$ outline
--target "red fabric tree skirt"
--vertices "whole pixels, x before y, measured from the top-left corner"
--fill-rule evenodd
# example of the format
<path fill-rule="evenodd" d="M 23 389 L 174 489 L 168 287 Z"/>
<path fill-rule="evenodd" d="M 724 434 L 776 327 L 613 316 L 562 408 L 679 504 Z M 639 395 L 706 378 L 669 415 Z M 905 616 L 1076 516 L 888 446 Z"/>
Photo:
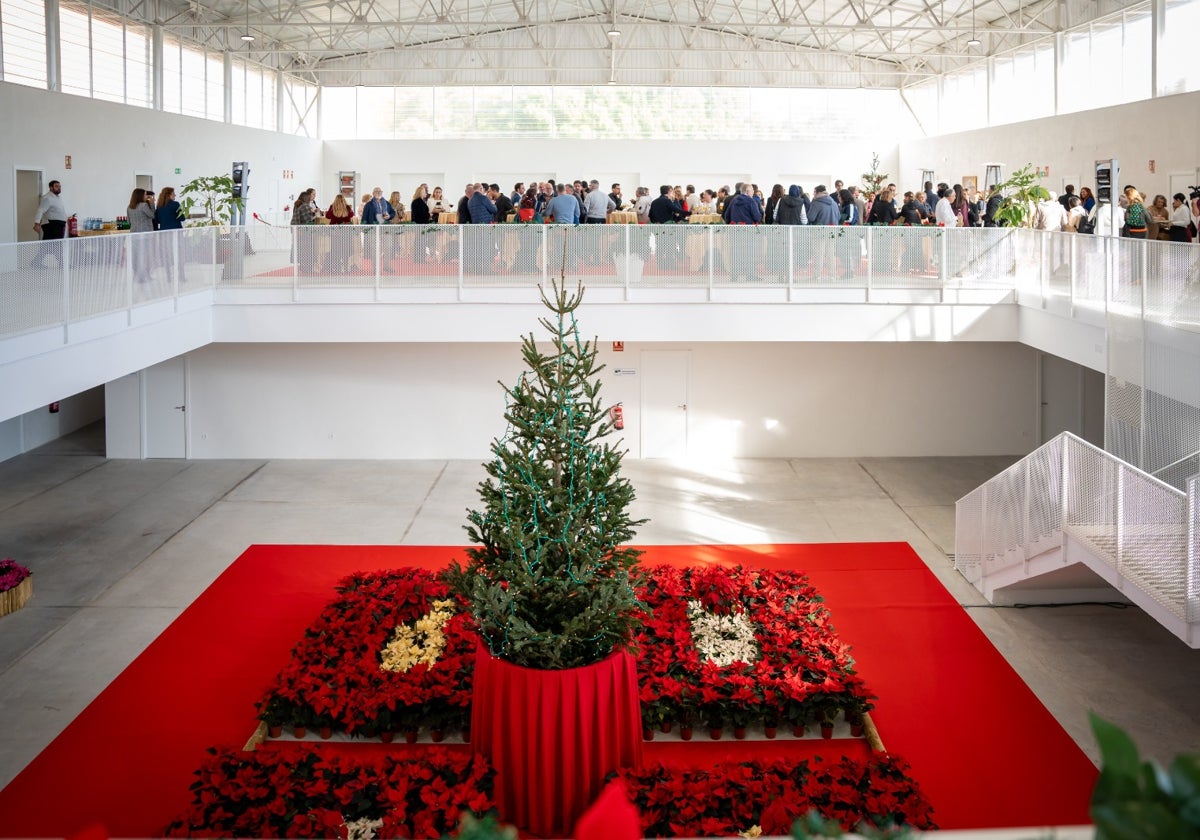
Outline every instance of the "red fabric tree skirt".
<path fill-rule="evenodd" d="M 642 759 L 641 725 L 635 660 L 626 653 L 616 653 L 590 666 L 564 670 L 543 670 L 520 667 L 493 656 L 481 645 L 477 652 L 473 694 L 471 735 L 475 751 L 487 757 L 497 770 L 495 799 L 504 820 L 527 828 L 539 836 L 568 836 L 577 820 L 600 793 L 605 776 L 621 767 L 640 767 Z"/>

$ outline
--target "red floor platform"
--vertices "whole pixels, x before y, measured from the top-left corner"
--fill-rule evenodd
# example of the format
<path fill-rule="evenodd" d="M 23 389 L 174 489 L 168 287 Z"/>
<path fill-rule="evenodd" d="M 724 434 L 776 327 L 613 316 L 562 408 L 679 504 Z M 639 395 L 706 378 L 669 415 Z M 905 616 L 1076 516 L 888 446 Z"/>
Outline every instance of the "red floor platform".
<path fill-rule="evenodd" d="M 350 572 L 404 566 L 439 568 L 464 552 L 454 547 L 251 546 L 63 731 L 0 795 L 0 837 L 72 836 L 90 827 L 111 836 L 153 836 L 186 807 L 192 773 L 210 746 L 241 746 L 255 727 L 254 704 L 303 632 L 331 596 L 334 583 Z M 859 670 L 879 698 L 873 717 L 888 751 L 907 758 L 935 809 L 935 819 L 943 829 L 1088 823 L 1088 799 L 1097 774 L 1093 766 L 906 543 L 849 544 L 649 547 L 642 558 L 644 563 L 737 564 L 804 570 L 827 601 L 839 636 L 853 647 Z M 701 765 L 732 757 L 765 758 L 811 756 L 814 742 L 782 739 L 766 742 L 646 743 L 645 758 Z"/>

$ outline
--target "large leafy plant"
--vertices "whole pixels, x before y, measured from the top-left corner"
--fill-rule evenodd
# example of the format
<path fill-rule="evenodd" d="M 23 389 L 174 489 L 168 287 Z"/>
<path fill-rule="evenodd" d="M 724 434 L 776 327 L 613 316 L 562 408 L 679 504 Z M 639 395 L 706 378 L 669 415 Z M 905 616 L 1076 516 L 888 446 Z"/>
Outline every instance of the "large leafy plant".
<path fill-rule="evenodd" d="M 185 219 L 191 216 L 196 207 L 203 213 L 205 218 L 194 220 L 191 224 L 201 226 L 226 226 L 231 224 L 235 209 L 239 211 L 244 209 L 243 198 L 234 196 L 234 183 L 230 175 L 202 176 L 194 179 L 181 187 L 179 193 L 181 211 Z"/>
<path fill-rule="evenodd" d="M 1101 751 L 1103 765 L 1092 796 L 1090 814 L 1095 824 L 1097 840 L 1195 840 L 1200 837 L 1200 754 L 1177 755 L 1167 770 L 1152 761 L 1141 761 L 1137 748 L 1130 737 L 1118 727 L 1092 714 L 1090 720 Z"/>
<path fill-rule="evenodd" d="M 1037 202 L 1049 199 L 1050 194 L 1040 183 L 1040 177 L 1033 169 L 1032 164 L 1027 164 L 1010 175 L 1009 179 L 995 187 L 1004 197 L 994 216 L 999 225 L 1017 227 L 1025 226 L 1026 220 L 1030 217 Z"/>

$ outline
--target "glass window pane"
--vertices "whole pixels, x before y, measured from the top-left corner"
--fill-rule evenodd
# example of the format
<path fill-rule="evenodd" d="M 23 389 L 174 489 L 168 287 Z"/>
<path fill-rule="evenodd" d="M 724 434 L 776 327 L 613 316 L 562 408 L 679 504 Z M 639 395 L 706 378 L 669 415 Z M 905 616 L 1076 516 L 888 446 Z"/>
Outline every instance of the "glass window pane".
<path fill-rule="evenodd" d="M 205 115 L 209 120 L 224 121 L 224 64 L 223 57 L 218 53 L 214 54 L 206 54 L 205 63 L 205 86 L 206 90 L 205 105 Z"/>
<path fill-rule="evenodd" d="M 47 84 L 44 4 L 38 0 L 5 0 L 0 5 L 0 24 L 3 52 L 2 72 L 4 81 L 25 85 L 45 88 Z"/>
<path fill-rule="evenodd" d="M 80 3 L 63 2 L 60 6 L 60 28 L 61 86 L 64 93 L 91 97 L 90 22 L 87 5 Z"/>
<path fill-rule="evenodd" d="M 1165 95 L 1200 90 L 1200 63 L 1196 58 L 1195 40 L 1200 29 L 1200 0 L 1166 0 L 1165 35 L 1160 55 L 1159 95 Z"/>
<path fill-rule="evenodd" d="M 147 107 L 151 106 L 151 90 L 152 46 L 148 27 L 127 21 L 125 36 L 125 91 L 127 104 Z"/>
<path fill-rule="evenodd" d="M 163 110 L 172 113 L 182 113 L 182 44 L 177 40 L 164 37 L 163 42 Z"/>
<path fill-rule="evenodd" d="M 125 95 L 124 31 L 119 18 L 93 9 L 92 30 L 92 58 L 93 96 L 98 99 L 124 103 Z"/>

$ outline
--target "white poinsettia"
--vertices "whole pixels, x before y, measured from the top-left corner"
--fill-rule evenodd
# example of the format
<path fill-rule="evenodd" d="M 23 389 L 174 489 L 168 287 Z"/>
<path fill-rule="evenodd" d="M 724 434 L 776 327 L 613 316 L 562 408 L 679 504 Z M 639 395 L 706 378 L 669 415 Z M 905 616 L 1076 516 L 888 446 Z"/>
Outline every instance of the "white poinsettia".
<path fill-rule="evenodd" d="M 446 639 L 443 631 L 444 625 L 454 616 L 454 602 L 450 600 L 433 601 L 431 611 L 410 625 L 403 624 L 396 627 L 391 640 L 382 651 L 381 671 L 405 672 L 417 664 L 435 665 L 446 647 Z"/>
<path fill-rule="evenodd" d="M 749 618 L 743 613 L 720 615 L 706 612 L 698 600 L 688 601 L 688 615 L 691 622 L 692 634 L 695 645 L 702 658 L 720 667 L 725 667 L 735 662 L 751 663 L 757 660 L 760 653 Z"/>
<path fill-rule="evenodd" d="M 382 827 L 383 819 L 372 819 L 363 817 L 356 820 L 344 822 L 344 825 L 347 830 L 347 840 L 374 840 L 377 836 L 377 831 Z"/>

